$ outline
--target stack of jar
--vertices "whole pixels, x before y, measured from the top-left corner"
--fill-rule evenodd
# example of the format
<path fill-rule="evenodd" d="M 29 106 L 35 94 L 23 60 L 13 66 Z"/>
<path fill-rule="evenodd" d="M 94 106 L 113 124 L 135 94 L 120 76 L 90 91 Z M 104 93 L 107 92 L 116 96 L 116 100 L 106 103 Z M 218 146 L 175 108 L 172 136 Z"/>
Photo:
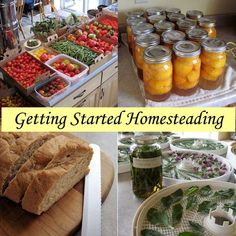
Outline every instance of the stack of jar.
<path fill-rule="evenodd" d="M 186 96 L 193 95 L 198 87 L 209 90 L 218 88 L 221 84 L 223 79 L 224 70 L 226 62 L 226 44 L 221 40 L 216 38 L 215 21 L 209 18 L 204 17 L 202 12 L 194 10 L 187 12 L 186 16 L 182 14 L 180 10 L 176 8 L 169 9 L 157 8 L 150 8 L 145 11 L 136 11 L 136 15 L 129 14 L 127 21 L 127 31 L 129 48 L 134 57 L 134 61 L 137 67 L 139 79 L 143 79 L 146 97 L 147 98 L 154 101 L 163 101 L 169 98 L 172 91 L 179 95 Z M 145 23 L 147 21 L 150 23 Z"/>

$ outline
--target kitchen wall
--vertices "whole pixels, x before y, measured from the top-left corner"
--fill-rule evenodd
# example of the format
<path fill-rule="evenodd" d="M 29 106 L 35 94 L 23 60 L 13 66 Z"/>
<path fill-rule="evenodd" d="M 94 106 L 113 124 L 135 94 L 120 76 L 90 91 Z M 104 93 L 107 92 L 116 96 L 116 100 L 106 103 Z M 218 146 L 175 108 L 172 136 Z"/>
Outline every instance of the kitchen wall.
<path fill-rule="evenodd" d="M 205 15 L 225 14 L 230 13 L 236 13 L 236 0 L 147 0 L 147 3 L 141 3 L 137 4 L 136 5 L 135 0 L 119 0 L 119 22 L 124 24 L 125 20 L 125 12 L 131 9 L 144 8 L 144 9 L 149 7 L 156 6 L 171 7 L 175 7 L 180 8 L 183 13 L 190 9 L 197 9 L 203 11 Z"/>

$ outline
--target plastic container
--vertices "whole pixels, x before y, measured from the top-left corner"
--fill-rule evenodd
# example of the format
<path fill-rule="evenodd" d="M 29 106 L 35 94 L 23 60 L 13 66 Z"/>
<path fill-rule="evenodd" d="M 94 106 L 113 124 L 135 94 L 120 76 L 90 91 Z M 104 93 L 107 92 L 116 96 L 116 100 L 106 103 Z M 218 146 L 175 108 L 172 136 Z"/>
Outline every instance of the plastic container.
<path fill-rule="evenodd" d="M 215 38 L 216 39 L 211 39 L 209 38 L 202 43 L 202 47 L 201 60 L 202 61 L 201 70 L 200 82 L 199 84 L 201 88 L 208 90 L 213 90 L 219 87 L 222 83 L 224 78 L 224 74 L 227 56 L 226 53 L 226 46 L 225 42 L 219 39 Z"/>
<path fill-rule="evenodd" d="M 173 71 L 171 59 L 171 50 L 164 46 L 154 46 L 146 48 L 144 54 L 144 58 L 143 73 L 144 81 L 145 97 L 153 101 L 163 101 L 169 98 L 171 92 L 172 86 L 172 79 Z"/>
<path fill-rule="evenodd" d="M 196 27 L 196 22 L 195 22 L 191 20 L 183 19 L 181 19 L 177 21 L 178 30 L 182 31 L 182 32 L 186 33 L 186 31 L 193 29 Z"/>
<path fill-rule="evenodd" d="M 194 41 L 200 43 L 208 37 L 208 32 L 206 30 L 199 28 L 194 28 L 190 30 L 189 30 L 186 32 L 189 40 Z"/>
<path fill-rule="evenodd" d="M 154 23 L 155 30 L 156 28 L 156 33 L 160 35 L 161 36 L 163 32 L 167 31 L 168 30 L 174 30 L 175 28 L 175 24 L 171 22 L 167 21 L 162 21 L 160 22 L 159 22 L 155 24 Z"/>
<path fill-rule="evenodd" d="M 173 80 L 175 93 L 176 93 L 182 96 L 186 96 L 191 95 L 196 92 L 197 87 L 199 82 L 200 74 L 201 61 L 199 56 L 200 56 L 201 49 L 200 51 L 200 45 L 194 42 L 190 41 L 180 41 L 175 44 L 173 48 L 175 55 L 173 62 L 174 69 L 174 73 Z"/>
<path fill-rule="evenodd" d="M 74 83 L 76 82 L 88 74 L 89 68 L 88 66 L 77 60 L 71 57 L 64 54 L 60 54 L 47 61 L 46 64 L 47 65 L 59 75 L 63 78 L 64 78 L 72 83 Z M 81 73 L 78 74 L 72 77 L 68 76 L 52 67 L 52 64 L 59 60 L 60 59 L 68 59 L 73 63 L 79 65 L 82 70 Z"/>
<path fill-rule="evenodd" d="M 215 29 L 216 23 L 216 21 L 215 20 L 210 18 L 203 17 L 198 20 L 198 22 L 199 26 L 203 29 L 208 32 L 208 37 L 211 38 L 216 38 L 217 34 L 216 27 Z"/>
<path fill-rule="evenodd" d="M 176 30 L 168 30 L 170 31 L 166 31 L 162 33 L 162 41 L 166 47 L 170 48 L 171 50 L 173 47 L 173 46 L 176 42 L 184 40 L 186 38 L 186 34 L 184 32 Z"/>

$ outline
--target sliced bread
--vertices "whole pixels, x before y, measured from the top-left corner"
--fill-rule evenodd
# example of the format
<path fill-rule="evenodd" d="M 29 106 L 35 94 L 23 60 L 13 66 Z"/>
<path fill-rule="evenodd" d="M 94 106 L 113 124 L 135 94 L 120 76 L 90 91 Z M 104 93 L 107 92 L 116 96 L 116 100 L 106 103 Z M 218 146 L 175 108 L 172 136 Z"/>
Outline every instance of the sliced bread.
<path fill-rule="evenodd" d="M 69 139 L 66 141 L 64 141 L 63 145 L 58 145 L 58 151 L 54 158 L 47 166 L 44 170 L 38 172 L 34 178 L 29 185 L 26 191 L 22 200 L 22 206 L 25 210 L 35 214 L 39 215 L 43 212 L 47 211 L 51 206 L 63 196 L 77 183 L 88 173 L 88 168 L 93 152 L 92 148 L 90 148 L 88 144 L 75 140 Z"/>

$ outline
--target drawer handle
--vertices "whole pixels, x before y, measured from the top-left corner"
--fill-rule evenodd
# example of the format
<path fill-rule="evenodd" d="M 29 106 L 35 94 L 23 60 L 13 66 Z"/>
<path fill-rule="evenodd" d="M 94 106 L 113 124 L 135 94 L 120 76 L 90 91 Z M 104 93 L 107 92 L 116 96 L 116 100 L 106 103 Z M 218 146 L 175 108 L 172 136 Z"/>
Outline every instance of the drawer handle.
<path fill-rule="evenodd" d="M 81 97 L 85 94 L 86 90 L 87 89 L 84 90 L 78 95 L 73 98 L 74 100 Z"/>
<path fill-rule="evenodd" d="M 103 88 L 102 87 L 101 92 L 100 100 L 104 97 L 105 93 Z"/>
<path fill-rule="evenodd" d="M 84 103 L 85 105 L 86 99 L 84 99 L 83 102 L 82 102 L 77 106 L 79 107 L 83 107 Z"/>
<path fill-rule="evenodd" d="M 118 65 L 116 65 L 115 68 L 116 70 L 118 67 Z"/>

